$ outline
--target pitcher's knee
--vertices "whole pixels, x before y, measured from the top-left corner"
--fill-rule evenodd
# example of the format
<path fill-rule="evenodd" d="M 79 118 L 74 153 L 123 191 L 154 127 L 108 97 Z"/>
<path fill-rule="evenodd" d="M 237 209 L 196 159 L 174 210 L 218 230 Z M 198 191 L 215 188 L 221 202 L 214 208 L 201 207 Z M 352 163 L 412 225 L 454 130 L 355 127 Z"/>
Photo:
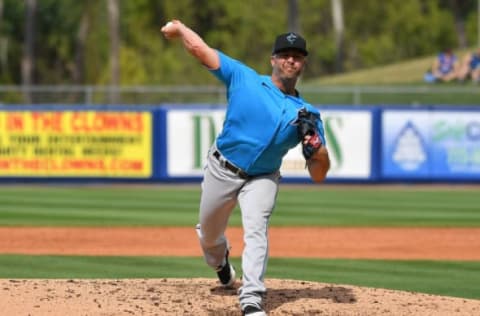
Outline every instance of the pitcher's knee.
<path fill-rule="evenodd" d="M 207 239 L 204 235 L 201 239 L 200 237 L 200 242 L 203 249 L 208 250 L 213 250 L 217 248 L 226 247 L 226 242 L 224 238 L 212 239 Z"/>

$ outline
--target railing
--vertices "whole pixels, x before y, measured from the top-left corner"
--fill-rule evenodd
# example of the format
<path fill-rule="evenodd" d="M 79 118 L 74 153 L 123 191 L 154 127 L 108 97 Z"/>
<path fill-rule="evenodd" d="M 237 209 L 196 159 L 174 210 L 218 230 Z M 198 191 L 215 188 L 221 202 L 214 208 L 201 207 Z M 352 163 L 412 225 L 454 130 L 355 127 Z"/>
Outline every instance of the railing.
<path fill-rule="evenodd" d="M 172 103 L 225 103 L 225 89 L 221 86 L 126 86 L 126 87 L 78 85 L 34 86 L 0 86 L 0 103 L 5 104 L 77 104 L 94 105 L 117 104 L 149 104 Z"/>
<path fill-rule="evenodd" d="M 226 102 L 225 95 L 225 88 L 221 86 L 126 86 L 119 87 L 107 86 L 54 85 L 26 86 L 0 85 L 0 103 L 8 105 L 23 104 L 74 104 L 95 105 L 124 104 L 201 103 L 222 104 Z M 316 86 L 300 85 L 299 89 L 306 100 L 313 104 L 336 105 L 352 105 L 391 104 L 414 105 L 480 105 L 480 86 L 469 84 L 462 86 L 441 84 L 425 86 Z"/>

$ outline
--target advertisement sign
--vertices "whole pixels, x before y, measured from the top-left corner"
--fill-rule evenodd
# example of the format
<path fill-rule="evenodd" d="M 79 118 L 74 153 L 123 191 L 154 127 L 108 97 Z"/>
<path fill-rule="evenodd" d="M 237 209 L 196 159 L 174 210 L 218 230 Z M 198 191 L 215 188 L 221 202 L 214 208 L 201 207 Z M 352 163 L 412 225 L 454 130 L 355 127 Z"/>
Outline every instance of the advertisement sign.
<path fill-rule="evenodd" d="M 399 111 L 388 110 L 383 113 L 382 121 L 383 173 L 386 177 L 404 177 L 422 179 L 480 179 L 480 112 L 466 111 Z"/>
<path fill-rule="evenodd" d="M 398 177 L 428 178 L 430 176 L 429 125 L 431 112 L 427 111 L 397 111 L 385 110 L 382 115 L 382 162 L 383 174 L 387 176 Z"/>
<path fill-rule="evenodd" d="M 148 112 L 78 111 L 57 111 L 0 111 L 0 176 L 5 177 L 25 176 L 30 177 L 42 177 L 46 176 L 61 177 L 150 177 L 152 173 L 152 115 Z"/>
<path fill-rule="evenodd" d="M 216 137 L 220 132 L 224 120 L 225 110 L 202 110 L 171 110 L 167 112 L 167 133 L 167 174 L 172 177 L 179 176 L 201 176 L 203 173 L 203 169 L 208 152 Z"/>
<path fill-rule="evenodd" d="M 183 176 L 202 176 L 208 150 L 221 130 L 226 109 L 207 110 L 192 110 L 188 109 L 180 110 L 173 110 L 167 111 L 167 172 L 170 177 Z M 332 166 L 326 178 L 344 178 L 367 179 L 371 174 L 372 130 L 372 114 L 370 110 L 360 111 L 338 110 L 321 110 L 326 136 Z M 301 153 L 300 145 L 288 152 L 283 161 L 281 172 L 283 177 L 309 178 L 308 172 L 305 168 L 305 161 Z M 182 131 L 180 136 L 177 131 Z"/>
<path fill-rule="evenodd" d="M 439 112 L 435 112 L 432 116 L 431 150 L 433 165 L 433 172 L 436 176 L 443 177 L 453 175 L 459 175 L 465 177 L 473 177 L 480 178 L 480 112 L 465 112 L 461 113 L 457 112 Z"/>

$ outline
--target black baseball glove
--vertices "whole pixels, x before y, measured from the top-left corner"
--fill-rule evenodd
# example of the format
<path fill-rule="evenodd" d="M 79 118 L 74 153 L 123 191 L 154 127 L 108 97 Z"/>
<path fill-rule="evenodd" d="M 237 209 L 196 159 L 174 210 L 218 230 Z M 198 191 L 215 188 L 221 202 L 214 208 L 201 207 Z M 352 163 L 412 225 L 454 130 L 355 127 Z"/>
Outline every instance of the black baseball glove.
<path fill-rule="evenodd" d="M 296 121 L 298 137 L 302 144 L 302 152 L 305 159 L 309 160 L 317 150 L 321 147 L 322 143 L 317 131 L 317 127 L 316 123 L 317 117 L 312 113 L 303 108 L 298 113 L 298 117 Z"/>

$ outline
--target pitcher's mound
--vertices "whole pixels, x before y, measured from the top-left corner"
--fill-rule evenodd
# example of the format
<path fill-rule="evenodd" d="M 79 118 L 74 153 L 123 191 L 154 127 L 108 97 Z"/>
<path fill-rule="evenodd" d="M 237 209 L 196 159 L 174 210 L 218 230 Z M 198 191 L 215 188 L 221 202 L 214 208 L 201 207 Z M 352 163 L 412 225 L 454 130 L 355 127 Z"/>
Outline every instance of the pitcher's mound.
<path fill-rule="evenodd" d="M 221 289 L 215 279 L 196 279 L 133 279 L 111 280 L 44 280 L 37 279 L 21 280 L 0 279 L 0 306 L 2 315 L 113 315 L 240 315 L 237 293 L 239 283 L 235 289 Z M 480 301 L 407 292 L 343 285 L 287 280 L 267 279 L 266 283 L 268 290 L 265 307 L 268 315 L 363 315 L 367 316 L 382 315 L 430 315 L 435 316 L 446 315 L 480 315 Z"/>

